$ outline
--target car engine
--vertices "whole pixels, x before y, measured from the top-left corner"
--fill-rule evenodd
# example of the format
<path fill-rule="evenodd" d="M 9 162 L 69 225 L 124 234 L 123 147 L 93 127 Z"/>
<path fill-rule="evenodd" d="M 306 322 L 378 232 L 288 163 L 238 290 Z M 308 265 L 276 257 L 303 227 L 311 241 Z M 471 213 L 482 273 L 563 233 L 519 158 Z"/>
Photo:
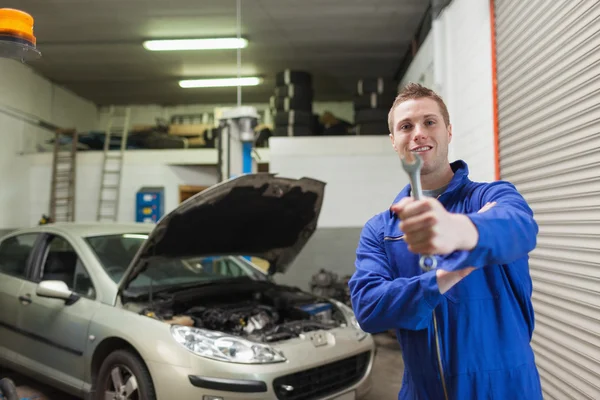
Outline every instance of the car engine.
<path fill-rule="evenodd" d="M 274 285 L 270 285 L 264 290 L 249 291 L 245 290 L 234 291 L 226 296 L 222 294 L 211 294 L 201 290 L 196 290 L 196 295 L 191 291 L 174 295 L 170 298 L 158 300 L 151 304 L 127 303 L 126 308 L 171 324 L 179 324 L 227 333 L 255 341 L 267 343 L 291 339 L 297 337 L 303 333 L 316 330 L 326 330 L 338 327 L 346 322 L 342 312 L 333 304 L 325 299 L 303 292 L 298 289 Z"/>

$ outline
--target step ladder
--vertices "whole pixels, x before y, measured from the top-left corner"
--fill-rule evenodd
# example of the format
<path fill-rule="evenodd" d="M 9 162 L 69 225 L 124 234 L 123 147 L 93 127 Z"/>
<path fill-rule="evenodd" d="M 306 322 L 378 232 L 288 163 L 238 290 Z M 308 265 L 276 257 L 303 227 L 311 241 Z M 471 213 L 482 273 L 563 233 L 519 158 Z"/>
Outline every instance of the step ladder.
<path fill-rule="evenodd" d="M 53 154 L 52 175 L 50 199 L 50 217 L 53 222 L 71 222 L 75 220 L 76 157 L 77 153 L 78 135 L 76 129 L 56 129 L 55 133 Z M 64 142 L 65 137 L 70 138 L 71 143 L 65 146 L 60 143 Z"/>
<path fill-rule="evenodd" d="M 106 130 L 100 186 L 99 198 L 97 210 L 97 221 L 117 221 L 118 215 L 123 164 L 129 130 L 131 107 L 119 108 L 111 106 L 109 110 Z M 111 142 L 113 138 L 119 138 L 119 150 L 110 150 Z"/>

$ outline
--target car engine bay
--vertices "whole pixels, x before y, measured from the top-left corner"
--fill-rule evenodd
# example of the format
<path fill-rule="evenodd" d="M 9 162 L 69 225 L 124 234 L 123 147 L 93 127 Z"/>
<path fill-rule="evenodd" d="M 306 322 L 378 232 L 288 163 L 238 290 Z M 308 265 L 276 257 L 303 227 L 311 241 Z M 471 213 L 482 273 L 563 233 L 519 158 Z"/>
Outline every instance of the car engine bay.
<path fill-rule="evenodd" d="M 336 305 L 325 299 L 304 292 L 299 289 L 262 282 L 245 282 L 245 285 L 218 285 L 187 290 L 163 296 L 153 301 L 141 303 L 137 302 L 126 303 L 124 308 L 172 324 L 177 324 L 217 331 L 258 342 L 269 343 L 292 339 L 297 337 L 303 333 L 318 330 L 327 330 L 342 326 L 347 323 L 344 315 Z"/>

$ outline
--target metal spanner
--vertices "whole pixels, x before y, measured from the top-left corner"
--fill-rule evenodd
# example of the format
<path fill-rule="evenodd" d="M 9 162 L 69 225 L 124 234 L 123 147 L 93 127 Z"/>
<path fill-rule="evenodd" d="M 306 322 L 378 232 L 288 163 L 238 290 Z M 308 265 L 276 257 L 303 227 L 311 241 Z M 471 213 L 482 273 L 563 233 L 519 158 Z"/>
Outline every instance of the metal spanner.
<path fill-rule="evenodd" d="M 401 157 L 401 160 L 404 171 L 408 174 L 411 185 L 412 196 L 416 200 L 421 200 L 423 197 L 420 175 L 422 164 L 422 158 L 417 154 L 413 154 L 415 161 L 411 163 L 407 162 L 405 157 Z M 430 255 L 421 255 L 419 259 L 419 265 L 422 270 L 429 271 L 437 267 L 437 259 Z"/>

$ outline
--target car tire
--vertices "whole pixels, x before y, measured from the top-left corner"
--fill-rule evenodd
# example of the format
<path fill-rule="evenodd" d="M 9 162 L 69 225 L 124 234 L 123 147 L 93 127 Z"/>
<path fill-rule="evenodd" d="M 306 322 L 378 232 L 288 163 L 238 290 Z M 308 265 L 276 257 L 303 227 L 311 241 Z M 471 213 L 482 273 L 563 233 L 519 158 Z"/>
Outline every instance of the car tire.
<path fill-rule="evenodd" d="M 127 399 L 133 399 L 156 400 L 156 396 L 150 373 L 142 360 L 138 356 L 127 350 L 116 350 L 108 355 L 101 365 L 96 382 L 96 387 L 94 396 L 94 400 L 103 400 L 107 398 L 107 392 L 115 392 L 115 383 L 121 384 L 117 391 L 126 392 L 128 384 L 132 378 L 137 384 L 137 396 L 128 396 Z M 119 374 L 113 380 L 113 371 L 118 371 Z"/>
<path fill-rule="evenodd" d="M 3 398 L 5 400 L 19 400 L 19 398 L 16 387 L 14 383 L 11 379 L 7 378 L 0 379 L 0 398 Z"/>

